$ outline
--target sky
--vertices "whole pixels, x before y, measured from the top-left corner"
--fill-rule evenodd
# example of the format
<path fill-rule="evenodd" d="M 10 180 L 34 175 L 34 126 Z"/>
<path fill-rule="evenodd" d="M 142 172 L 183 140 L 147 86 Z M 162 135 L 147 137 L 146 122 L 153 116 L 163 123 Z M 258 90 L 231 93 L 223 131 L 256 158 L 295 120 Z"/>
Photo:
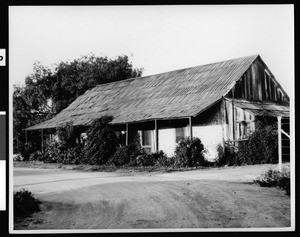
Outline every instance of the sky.
<path fill-rule="evenodd" d="M 9 79 L 12 84 L 20 83 L 24 84 L 26 76 L 33 72 L 33 64 L 37 61 L 46 66 L 53 67 L 62 61 L 71 61 L 84 55 L 90 54 L 115 58 L 120 55 L 128 55 L 134 67 L 140 67 L 144 68 L 143 76 L 241 57 L 250 55 L 259 54 L 287 93 L 291 96 L 294 89 L 294 14 L 293 5 L 196 5 L 190 6 L 186 5 L 174 6 L 166 6 L 10 6 L 9 11 Z"/>

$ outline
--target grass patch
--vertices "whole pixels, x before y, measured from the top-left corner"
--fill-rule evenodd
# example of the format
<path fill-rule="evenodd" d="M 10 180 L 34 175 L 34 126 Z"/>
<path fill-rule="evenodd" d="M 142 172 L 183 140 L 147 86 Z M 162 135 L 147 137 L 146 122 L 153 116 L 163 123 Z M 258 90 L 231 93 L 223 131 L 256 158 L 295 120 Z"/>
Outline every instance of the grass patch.
<path fill-rule="evenodd" d="M 277 187 L 282 189 L 285 190 L 287 195 L 290 195 L 290 173 L 289 169 L 283 169 L 282 172 L 273 169 L 269 169 L 269 170 L 261 175 L 261 176 L 254 180 L 254 183 L 256 183 L 263 187 Z"/>
<path fill-rule="evenodd" d="M 92 172 L 118 172 L 123 173 L 138 172 L 136 173 L 143 172 L 174 172 L 187 171 L 199 169 L 203 169 L 214 168 L 212 167 L 180 167 L 158 166 L 134 166 L 136 167 L 130 166 L 124 166 L 118 167 L 114 165 L 69 165 L 57 163 L 45 163 L 41 161 L 14 161 L 14 167 L 30 168 L 53 169 L 61 169 L 72 170 Z"/>

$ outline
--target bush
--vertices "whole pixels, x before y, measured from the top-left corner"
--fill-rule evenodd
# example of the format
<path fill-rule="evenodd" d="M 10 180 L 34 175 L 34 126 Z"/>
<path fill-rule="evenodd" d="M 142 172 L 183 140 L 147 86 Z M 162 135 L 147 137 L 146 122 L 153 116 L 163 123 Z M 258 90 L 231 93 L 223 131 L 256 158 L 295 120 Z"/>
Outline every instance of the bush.
<path fill-rule="evenodd" d="M 133 142 L 127 146 L 125 146 L 119 147 L 115 153 L 109 161 L 109 163 L 111 163 L 117 166 L 121 166 L 125 165 L 132 166 L 170 166 L 174 165 L 174 158 L 169 158 L 165 155 L 163 151 L 161 151 L 158 153 L 153 153 L 147 154 L 141 147 L 139 134 L 138 133 L 135 137 Z"/>
<path fill-rule="evenodd" d="M 61 150 L 57 147 L 59 146 L 57 142 L 53 141 L 51 141 L 46 145 L 44 154 L 43 155 L 43 162 L 48 163 L 58 163 L 60 159 L 59 157 L 61 153 Z"/>
<path fill-rule="evenodd" d="M 278 187 L 284 190 L 285 190 L 287 195 L 290 195 L 290 174 L 289 170 L 284 170 L 281 172 L 277 170 L 269 169 L 269 170 L 261 175 L 262 176 L 253 181 L 263 187 Z"/>
<path fill-rule="evenodd" d="M 143 150 L 142 150 L 140 142 L 140 138 L 139 133 L 137 133 L 133 140 L 129 145 L 125 146 L 118 147 L 114 155 L 109 159 L 109 163 L 111 163 L 118 167 L 121 166 L 125 165 L 134 166 L 136 165 L 136 157 L 139 155 L 143 154 Z"/>
<path fill-rule="evenodd" d="M 79 126 L 73 126 L 73 124 L 72 122 L 68 122 L 63 126 L 58 127 L 57 130 L 56 134 L 57 134 L 59 141 L 57 144 L 58 144 L 58 148 L 63 151 L 64 150 L 66 150 L 71 147 L 75 147 L 80 143 L 79 138 L 80 140 L 80 136 L 83 131 L 84 128 L 83 128 Z"/>
<path fill-rule="evenodd" d="M 21 154 L 16 154 L 14 155 L 13 156 L 13 161 L 19 161 L 17 162 L 23 161 L 24 158 L 23 158 Z"/>
<path fill-rule="evenodd" d="M 114 155 L 109 159 L 109 163 L 111 163 L 118 167 L 126 164 L 130 163 L 130 160 L 131 156 L 129 146 L 122 146 L 118 148 L 117 149 Z"/>
<path fill-rule="evenodd" d="M 139 166 L 154 166 L 159 164 L 159 160 L 167 159 L 163 151 L 161 151 L 157 153 L 151 153 L 149 154 L 145 153 L 138 156 L 137 155 L 136 161 L 136 165 Z"/>
<path fill-rule="evenodd" d="M 289 170 L 284 170 L 281 174 L 281 176 L 279 180 L 278 181 L 278 187 L 284 190 L 285 190 L 287 195 L 290 195 L 290 174 Z"/>
<path fill-rule="evenodd" d="M 20 191 L 14 192 L 14 198 L 13 200 L 14 204 L 13 209 L 14 207 L 14 216 L 15 220 L 22 219 L 27 217 L 35 212 L 41 211 L 39 206 L 41 203 L 41 202 L 34 198 L 32 193 L 24 189 L 23 189 Z"/>
<path fill-rule="evenodd" d="M 117 137 L 114 131 L 110 128 L 108 124 L 112 119 L 112 117 L 104 117 L 94 121 L 90 127 L 87 132 L 87 137 L 85 151 L 85 162 L 92 165 L 96 164 L 99 165 L 105 164 L 108 160 L 110 158 L 113 156 L 117 149 Z"/>
<path fill-rule="evenodd" d="M 138 152 L 132 152 L 132 148 L 129 146 L 122 146 L 124 147 L 119 147 L 114 155 L 109 161 L 109 163 L 113 164 L 119 167 L 120 166 L 126 165 L 131 166 L 163 166 L 167 167 L 174 166 L 175 162 L 175 157 L 170 157 L 170 158 L 165 155 L 163 151 L 161 151 L 158 153 L 152 153 L 148 154 L 141 150 Z"/>
<path fill-rule="evenodd" d="M 159 166 L 170 167 L 174 167 L 175 165 L 175 160 L 176 160 L 174 156 L 170 157 L 165 156 L 167 155 L 163 155 L 159 157 L 156 163 Z"/>
<path fill-rule="evenodd" d="M 58 162 L 64 164 L 75 164 L 77 165 L 81 163 L 82 161 L 83 154 L 83 150 L 82 146 L 78 145 L 78 146 L 68 148 L 67 150 L 60 152 L 59 156 L 58 157 Z"/>
<path fill-rule="evenodd" d="M 181 140 L 178 144 L 175 149 L 175 166 L 180 167 L 188 167 L 201 166 L 206 165 L 206 161 L 203 154 L 205 151 L 204 147 L 199 138 L 195 138 L 191 139 L 190 138 L 186 138 Z"/>
<path fill-rule="evenodd" d="M 44 157 L 41 151 L 36 151 L 31 154 L 30 155 L 29 160 L 32 161 L 39 161 L 43 160 Z"/>
<path fill-rule="evenodd" d="M 80 135 L 84 128 L 83 127 L 73 126 L 72 123 L 67 123 L 67 124 L 58 128 L 56 134 L 58 137 L 58 141 L 50 141 L 46 144 L 44 152 L 38 151 L 35 150 L 30 142 L 26 145 L 25 145 L 21 155 L 23 157 L 23 161 L 33 160 L 38 161 L 42 161 L 46 163 L 53 163 L 74 164 L 78 164 L 81 162 L 83 155 L 83 148 L 84 144 L 80 140 Z"/>
<path fill-rule="evenodd" d="M 223 146 L 221 144 L 219 144 L 217 149 L 218 155 L 218 157 L 216 161 L 215 160 L 215 165 L 218 166 L 223 166 L 228 165 L 230 166 L 234 164 L 235 152 L 230 152 L 230 147 L 227 145 L 225 145 L 224 149 Z"/>
<path fill-rule="evenodd" d="M 77 144 L 73 147 L 65 148 L 67 149 L 62 149 L 62 146 L 60 146 L 59 142 L 51 141 L 53 142 L 48 143 L 45 150 L 43 156 L 39 159 L 46 163 L 52 163 L 73 164 L 78 164 L 82 163 L 84 154 L 83 151 L 83 144 Z"/>
<path fill-rule="evenodd" d="M 30 157 L 30 156 L 34 151 L 35 153 L 35 150 L 33 144 L 30 142 L 29 142 L 23 146 L 20 147 L 20 155 L 24 158 L 21 160 L 26 161 L 28 161 Z"/>
<path fill-rule="evenodd" d="M 251 135 L 247 141 L 240 144 L 236 157 L 234 161 L 235 165 L 255 164 L 278 163 L 278 147 L 277 128 L 277 124 L 274 125 L 267 125 L 258 129 Z"/>

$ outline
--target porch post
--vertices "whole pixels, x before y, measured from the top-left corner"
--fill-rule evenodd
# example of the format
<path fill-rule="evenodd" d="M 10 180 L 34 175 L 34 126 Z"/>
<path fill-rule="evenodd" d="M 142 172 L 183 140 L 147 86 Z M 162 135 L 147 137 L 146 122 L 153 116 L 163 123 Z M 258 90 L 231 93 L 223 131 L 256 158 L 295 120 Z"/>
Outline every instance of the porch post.
<path fill-rule="evenodd" d="M 44 150 L 44 142 L 43 129 L 41 129 L 41 145 L 42 153 Z"/>
<path fill-rule="evenodd" d="M 279 164 L 278 162 L 279 168 L 280 173 L 282 170 L 282 142 L 281 121 L 282 117 L 280 116 L 277 117 L 278 123 L 278 152 Z"/>
<path fill-rule="evenodd" d="M 129 128 L 128 130 L 128 123 L 126 123 L 126 139 L 125 144 L 127 147 L 128 144 L 129 135 L 128 137 L 129 134 L 128 133 Z"/>
<path fill-rule="evenodd" d="M 225 119 L 226 121 L 225 115 L 226 117 L 226 102 L 224 98 L 224 96 L 222 99 L 221 114 L 222 131 L 222 138 L 223 152 L 225 152 L 225 140 L 224 125 L 226 124 Z"/>
<path fill-rule="evenodd" d="M 154 120 L 155 124 L 155 152 L 158 153 L 158 133 L 157 120 L 156 119 Z"/>
<path fill-rule="evenodd" d="M 189 134 L 191 141 L 193 139 L 193 135 L 192 126 L 192 117 L 189 117 Z"/>
<path fill-rule="evenodd" d="M 233 140 L 235 140 L 235 115 L 234 102 L 232 98 L 232 133 L 233 131 L 232 136 Z"/>

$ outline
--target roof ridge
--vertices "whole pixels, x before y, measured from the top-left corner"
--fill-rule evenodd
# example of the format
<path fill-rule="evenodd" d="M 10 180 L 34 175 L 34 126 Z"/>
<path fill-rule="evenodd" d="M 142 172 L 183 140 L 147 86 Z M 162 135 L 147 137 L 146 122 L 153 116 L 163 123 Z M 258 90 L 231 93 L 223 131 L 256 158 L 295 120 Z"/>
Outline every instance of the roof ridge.
<path fill-rule="evenodd" d="M 241 57 L 224 60 L 221 61 L 204 64 L 199 65 L 190 67 L 173 70 L 163 72 L 149 75 L 145 76 L 143 76 L 132 78 L 127 78 L 127 79 L 110 82 L 99 84 L 92 88 L 91 89 L 91 90 L 98 87 L 105 85 L 108 85 L 114 83 L 127 82 L 125 81 L 133 80 L 155 76 L 165 74 L 182 70 L 186 70 L 194 68 L 200 67 L 217 64 L 225 62 L 237 60 L 247 58 L 252 58 L 253 56 L 253 62 L 257 57 L 261 56 L 259 54 L 256 54 L 252 55 Z"/>

